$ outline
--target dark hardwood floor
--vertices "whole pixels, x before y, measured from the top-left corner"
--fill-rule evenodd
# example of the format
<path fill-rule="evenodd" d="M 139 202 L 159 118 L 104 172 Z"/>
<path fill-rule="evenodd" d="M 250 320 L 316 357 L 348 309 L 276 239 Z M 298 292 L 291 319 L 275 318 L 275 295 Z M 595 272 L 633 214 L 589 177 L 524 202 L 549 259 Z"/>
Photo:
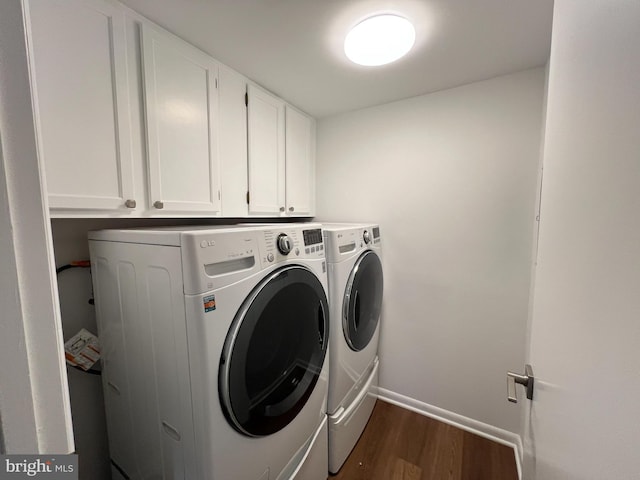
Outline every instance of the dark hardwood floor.
<path fill-rule="evenodd" d="M 358 443 L 337 475 L 328 477 L 332 480 L 518 480 L 513 449 L 478 436 L 441 422 L 382 401 L 378 400 L 368 424 Z"/>

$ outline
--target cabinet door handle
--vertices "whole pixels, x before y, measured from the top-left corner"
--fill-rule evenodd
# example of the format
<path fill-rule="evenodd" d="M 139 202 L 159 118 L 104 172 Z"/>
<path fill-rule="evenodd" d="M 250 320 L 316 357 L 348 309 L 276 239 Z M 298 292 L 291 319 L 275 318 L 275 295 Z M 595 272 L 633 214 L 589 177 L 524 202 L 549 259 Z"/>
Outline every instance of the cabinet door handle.
<path fill-rule="evenodd" d="M 284 206 L 279 208 L 280 212 L 284 212 L 285 211 L 285 207 Z"/>
<path fill-rule="evenodd" d="M 153 205 L 156 209 L 163 209 L 164 207 L 164 205 L 162 201 L 155 201 Z"/>
<path fill-rule="evenodd" d="M 130 199 L 129 199 L 125 201 L 125 207 L 128 208 L 132 208 L 130 209 L 136 208 L 137 202 L 136 204 L 136 200 Z"/>
<path fill-rule="evenodd" d="M 290 208 L 289 206 L 289 211 L 292 212 L 294 211 L 294 207 L 292 205 Z"/>

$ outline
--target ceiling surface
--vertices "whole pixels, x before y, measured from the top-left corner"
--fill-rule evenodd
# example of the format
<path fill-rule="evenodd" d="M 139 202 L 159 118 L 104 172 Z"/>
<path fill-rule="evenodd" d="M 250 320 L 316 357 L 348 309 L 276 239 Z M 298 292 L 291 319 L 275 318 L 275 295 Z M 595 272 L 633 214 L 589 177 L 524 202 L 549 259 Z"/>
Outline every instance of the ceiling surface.
<path fill-rule="evenodd" d="M 315 117 L 322 117 L 432 92 L 546 64 L 550 49 L 553 0 L 183 0 L 121 0 L 128 6 Z M 372 13 L 398 13 L 413 22 L 416 28 L 416 45 L 407 56 L 389 65 L 376 67 L 362 67 L 348 62 L 343 51 L 344 37 L 349 29 Z"/>

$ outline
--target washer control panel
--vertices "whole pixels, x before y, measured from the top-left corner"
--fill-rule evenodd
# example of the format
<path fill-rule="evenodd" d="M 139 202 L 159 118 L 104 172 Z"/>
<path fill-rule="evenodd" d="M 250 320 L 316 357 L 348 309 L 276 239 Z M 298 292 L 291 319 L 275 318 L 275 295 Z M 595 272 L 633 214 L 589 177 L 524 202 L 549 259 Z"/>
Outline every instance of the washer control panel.
<path fill-rule="evenodd" d="M 281 232 L 277 239 L 277 248 L 280 253 L 284 255 L 288 255 L 292 249 L 292 244 L 291 240 L 287 234 Z"/>
<path fill-rule="evenodd" d="M 234 278 L 239 280 L 262 268 L 266 268 L 291 260 L 325 260 L 324 241 L 320 224 L 313 223 L 303 224 L 278 224 L 232 227 L 196 227 L 180 234 L 183 265 L 198 267 L 184 270 L 184 294 L 197 294 L 215 289 L 232 282 Z"/>
<path fill-rule="evenodd" d="M 309 255 L 324 256 L 324 241 L 322 231 L 320 228 L 303 230 L 304 248 L 305 254 Z"/>
<path fill-rule="evenodd" d="M 342 261 L 367 249 L 379 247 L 381 242 L 380 228 L 377 224 L 355 225 L 339 225 L 328 225 L 324 231 L 327 251 L 326 256 L 328 261 L 333 263 Z"/>
<path fill-rule="evenodd" d="M 309 229 L 303 230 L 303 237 L 305 246 L 311 246 L 319 244 L 323 244 L 323 238 L 322 231 L 319 227 L 315 229 Z"/>
<path fill-rule="evenodd" d="M 373 240 L 374 244 L 376 244 L 380 243 L 381 240 L 380 235 L 380 230 L 379 226 L 375 226 L 372 230 L 373 234 Z"/>

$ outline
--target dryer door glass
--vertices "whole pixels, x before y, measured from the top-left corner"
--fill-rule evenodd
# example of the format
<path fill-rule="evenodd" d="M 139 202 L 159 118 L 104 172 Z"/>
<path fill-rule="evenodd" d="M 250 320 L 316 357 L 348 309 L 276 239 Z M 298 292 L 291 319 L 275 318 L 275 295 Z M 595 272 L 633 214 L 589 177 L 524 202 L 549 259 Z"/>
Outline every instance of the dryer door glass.
<path fill-rule="evenodd" d="M 309 398 L 320 375 L 327 350 L 329 329 L 327 300 L 324 288 L 314 273 L 302 266 L 289 266 L 274 272 L 262 281 L 245 301 L 235 317 L 226 339 L 220 364 L 219 381 L 220 398 L 226 418 L 237 431 L 250 436 L 265 436 L 279 431 L 294 419 Z"/>
<path fill-rule="evenodd" d="M 369 343 L 374 334 L 379 321 L 383 289 L 383 277 L 381 263 L 377 254 L 370 250 L 361 255 L 355 265 L 348 280 L 343 303 L 343 331 L 347 342 L 352 350 L 359 351 L 365 348 Z"/>

